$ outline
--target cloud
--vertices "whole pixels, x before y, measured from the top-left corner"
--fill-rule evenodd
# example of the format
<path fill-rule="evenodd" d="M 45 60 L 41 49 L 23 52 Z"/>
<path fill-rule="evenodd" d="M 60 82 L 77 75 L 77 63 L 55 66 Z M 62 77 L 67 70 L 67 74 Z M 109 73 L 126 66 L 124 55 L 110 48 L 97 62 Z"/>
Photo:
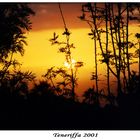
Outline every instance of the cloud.
<path fill-rule="evenodd" d="M 34 10 L 36 14 L 35 16 L 31 18 L 31 20 L 33 24 L 33 30 L 40 30 L 56 28 L 62 28 L 64 27 L 61 16 L 58 4 L 57 3 L 51 4 L 53 3 L 45 3 L 41 4 L 32 4 L 30 5 L 33 10 Z M 63 3 L 62 5 L 61 3 L 61 8 L 62 8 L 65 19 L 68 27 L 71 28 L 77 28 L 84 27 L 86 24 L 81 21 L 77 17 L 81 15 L 81 7 L 82 3 Z"/>

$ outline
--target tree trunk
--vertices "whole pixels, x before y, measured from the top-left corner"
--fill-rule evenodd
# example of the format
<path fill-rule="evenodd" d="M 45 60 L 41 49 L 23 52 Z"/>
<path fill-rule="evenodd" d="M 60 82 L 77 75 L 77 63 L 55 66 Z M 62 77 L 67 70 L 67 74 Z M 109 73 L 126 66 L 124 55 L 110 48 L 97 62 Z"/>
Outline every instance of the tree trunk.
<path fill-rule="evenodd" d="M 98 66 L 97 53 L 97 47 L 96 36 L 96 32 L 94 32 L 94 47 L 95 51 L 94 49 L 95 53 L 95 76 L 96 74 L 95 78 L 96 76 L 95 82 L 96 80 L 96 93 L 98 93 Z M 94 4 L 94 12 L 95 10 L 94 15 L 95 13 L 94 18 L 94 27 L 96 24 L 96 4 Z"/>
<path fill-rule="evenodd" d="M 128 39 L 129 31 L 128 27 L 129 23 L 129 15 L 128 4 L 126 4 L 127 8 L 126 6 L 127 10 L 127 15 L 126 28 L 126 50 L 127 64 L 128 78 L 128 86 L 130 87 L 131 86 L 130 83 L 130 76 L 131 72 L 130 74 L 130 68 L 129 55 L 129 48 L 128 44 L 129 40 Z"/>
<path fill-rule="evenodd" d="M 118 79 L 118 96 L 121 95 L 122 92 L 121 87 L 121 42 L 122 44 L 121 39 L 121 32 L 120 31 L 121 27 L 120 29 L 121 15 L 121 6 L 122 5 L 118 4 L 118 22 L 117 20 L 118 28 L 118 41 L 119 39 L 118 43 L 119 42 L 118 46 L 119 52 L 118 56 L 119 60 L 118 65 L 118 73 L 117 71 L 118 75 L 117 73 Z"/>
<path fill-rule="evenodd" d="M 107 83 L 108 95 L 110 95 L 110 79 L 109 66 L 109 60 L 108 47 L 108 6 L 109 5 L 105 4 L 105 8 L 106 14 L 105 18 L 106 20 L 106 54 L 108 58 L 107 59 Z"/>

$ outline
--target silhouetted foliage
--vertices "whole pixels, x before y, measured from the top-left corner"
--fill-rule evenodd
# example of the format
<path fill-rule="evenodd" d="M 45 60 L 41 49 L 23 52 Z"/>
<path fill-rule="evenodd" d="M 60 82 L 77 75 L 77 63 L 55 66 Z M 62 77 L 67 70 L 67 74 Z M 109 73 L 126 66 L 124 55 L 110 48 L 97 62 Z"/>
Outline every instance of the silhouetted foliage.
<path fill-rule="evenodd" d="M 99 105 L 98 102 L 98 92 L 97 94 L 94 90 L 94 88 L 90 88 L 86 91 L 85 92 L 83 96 L 85 97 L 84 102 L 88 103 L 89 104 L 95 104 Z"/>
<path fill-rule="evenodd" d="M 140 80 L 140 34 L 138 33 L 136 33 L 135 36 L 137 38 L 138 42 L 138 49 L 136 49 L 134 57 L 137 57 L 138 58 L 139 68 L 139 82 Z"/>
<path fill-rule="evenodd" d="M 1 3 L 0 6 L 0 22 L 1 20 L 0 27 L 0 39 L 1 37 L 0 44 L 0 58 L 7 58 L 9 53 L 12 52 L 17 53 L 15 52 L 20 52 L 22 55 L 24 51 L 23 48 L 23 44 L 26 44 L 25 39 L 24 33 L 25 33 L 27 29 L 28 32 L 31 28 L 31 23 L 29 17 L 30 15 L 34 14 L 34 13 L 31 8 L 29 8 L 27 4 L 11 4 Z"/>
<path fill-rule="evenodd" d="M 97 57 L 99 53 L 96 52 L 97 47 L 96 45 L 97 41 L 99 44 L 100 52 L 102 57 L 101 62 L 101 63 L 105 63 L 107 66 L 107 78 L 108 92 L 108 96 L 110 96 L 109 94 L 111 93 L 110 88 L 110 72 L 117 80 L 118 97 L 122 95 L 123 94 L 130 93 L 132 92 L 131 87 L 131 80 L 133 76 L 132 67 L 129 66 L 138 62 L 134 60 L 134 53 L 131 53 L 133 48 L 134 50 L 136 46 L 136 43 L 131 41 L 130 36 L 129 26 L 131 21 L 139 22 L 140 13 L 139 12 L 139 4 L 128 4 L 120 3 L 116 4 L 112 3 L 106 3 L 102 5 L 99 5 L 95 3 L 86 3 L 88 4 L 83 4 L 82 9 L 82 16 L 79 17 L 81 20 L 86 21 L 89 26 L 91 31 L 88 35 L 94 40 L 95 56 L 95 72 L 93 72 L 92 79 L 96 81 L 96 87 L 98 87 L 99 73 L 98 74 L 97 63 Z M 139 36 L 137 33 L 136 35 L 137 39 Z M 138 52 L 136 50 L 135 54 Z M 105 38 L 102 36 L 105 35 Z"/>
<path fill-rule="evenodd" d="M 33 10 L 26 4 L 2 3 L 0 5 L 0 46 L 0 83 L 4 78 L 6 73 L 7 74 L 9 73 L 7 72 L 10 66 L 16 67 L 16 65 L 19 65 L 19 62 L 13 58 L 15 53 L 19 53 L 22 55 L 24 54 L 24 50 L 23 46 L 27 44 L 25 40 L 26 39 L 25 34 L 27 30 L 28 32 L 31 28 L 30 15 L 34 15 L 34 14 Z"/>
<path fill-rule="evenodd" d="M 66 42 L 60 41 L 58 41 L 58 37 L 60 37 L 55 33 L 53 34 L 53 38 L 51 39 L 50 40 L 53 46 L 55 44 L 62 46 L 59 48 L 59 52 L 62 53 L 66 54 L 65 55 L 66 60 L 64 65 L 67 67 L 67 71 L 66 68 L 58 68 L 58 70 L 53 71 L 53 67 L 49 69 L 48 68 L 48 72 L 45 75 L 46 78 L 51 81 L 51 83 L 55 90 L 56 88 L 58 93 L 65 95 L 70 95 L 70 91 L 71 93 L 71 97 L 74 98 L 75 98 L 75 87 L 77 83 L 77 69 L 83 66 L 83 62 L 79 61 L 76 62 L 72 57 L 72 49 L 76 48 L 75 47 L 73 43 L 71 45 L 70 42 L 70 34 L 71 34 L 67 28 L 65 28 L 65 30 L 62 35 L 65 35 L 66 39 Z M 60 75 L 64 80 L 61 82 L 57 82 L 57 89 L 52 79 L 56 77 L 56 75 Z"/>

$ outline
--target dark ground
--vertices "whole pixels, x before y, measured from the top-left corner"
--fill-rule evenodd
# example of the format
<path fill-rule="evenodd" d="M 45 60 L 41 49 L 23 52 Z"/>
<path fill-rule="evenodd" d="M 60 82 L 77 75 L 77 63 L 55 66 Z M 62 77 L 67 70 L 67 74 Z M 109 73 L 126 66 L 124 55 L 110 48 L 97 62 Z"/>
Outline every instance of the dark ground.
<path fill-rule="evenodd" d="M 104 108 L 101 108 L 97 105 L 91 105 L 73 102 L 72 100 L 66 99 L 62 97 L 53 96 L 49 97 L 45 95 L 46 96 L 31 96 L 26 99 L 19 96 L 16 97 L 0 98 L 0 129 L 3 130 L 140 130 L 140 103 L 137 96 L 133 102 L 133 98 L 130 96 L 126 96 L 124 100 L 122 97 L 122 104 L 120 101 L 120 106 L 116 107 L 109 105 Z"/>

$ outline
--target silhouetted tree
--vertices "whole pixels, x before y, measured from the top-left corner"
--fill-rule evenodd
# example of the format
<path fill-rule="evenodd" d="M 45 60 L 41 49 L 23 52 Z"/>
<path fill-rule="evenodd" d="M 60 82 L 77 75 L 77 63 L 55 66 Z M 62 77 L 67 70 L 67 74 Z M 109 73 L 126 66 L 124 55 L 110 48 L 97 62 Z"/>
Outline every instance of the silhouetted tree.
<path fill-rule="evenodd" d="M 92 76 L 92 80 L 95 80 L 96 90 L 97 94 L 98 92 L 98 62 L 97 57 L 98 59 L 97 54 L 97 33 L 95 32 L 95 28 L 97 28 L 96 26 L 97 22 L 97 18 L 96 20 L 97 14 L 97 9 L 96 2 L 93 6 L 93 10 L 91 7 L 91 3 L 90 5 L 89 3 L 82 6 L 82 16 L 79 17 L 80 19 L 86 21 L 88 24 L 90 28 L 91 31 L 92 32 L 87 35 L 92 36 L 91 40 L 92 38 L 94 41 L 94 50 L 95 66 L 95 72 L 93 72 Z M 86 14 L 84 13 L 88 12 L 91 11 L 91 15 L 92 19 L 86 19 Z"/>
<path fill-rule="evenodd" d="M 133 55 L 130 51 L 132 47 L 133 49 L 135 45 L 136 44 L 131 41 L 129 37 L 130 35 L 129 25 L 131 20 L 139 20 L 139 14 L 135 15 L 136 10 L 139 13 L 139 4 L 125 4 L 119 3 L 115 4 L 111 3 L 102 5 L 101 6 L 97 4 L 93 3 L 83 4 L 82 9 L 83 15 L 80 17 L 84 22 L 85 20 L 92 29 L 90 34 L 88 35 L 93 36 L 94 40 L 96 35 L 96 40 L 99 44 L 99 46 L 101 53 L 103 59 L 101 61 L 107 65 L 107 77 L 108 93 L 110 93 L 109 84 L 109 73 L 113 74 L 117 80 L 118 94 L 118 96 L 122 94 L 123 93 L 130 92 L 131 86 L 130 82 L 131 76 L 131 69 L 130 65 L 134 63 L 133 59 Z M 106 33 L 106 38 L 102 38 L 102 34 Z M 123 80 L 123 84 L 122 86 L 122 82 Z M 106 39 L 106 41 L 103 40 Z M 109 48 L 107 47 L 110 46 Z"/>
<path fill-rule="evenodd" d="M 65 42 L 59 41 L 58 42 L 58 38 L 59 36 L 54 33 L 54 35 L 52 39 L 49 40 L 52 42 L 52 45 L 57 44 L 57 45 L 61 45 L 60 49 L 59 47 L 59 52 L 62 53 L 66 54 L 65 55 L 66 60 L 65 63 L 66 67 L 70 70 L 70 74 L 63 75 L 65 80 L 67 77 L 70 78 L 71 88 L 71 92 L 73 100 L 75 97 L 75 89 L 77 77 L 77 68 L 81 67 L 82 65 L 83 67 L 83 62 L 79 61 L 76 62 L 72 57 L 72 49 L 75 48 L 74 44 L 72 43 L 71 45 L 70 40 L 70 36 L 71 34 L 66 25 L 66 24 L 63 14 L 60 4 L 59 5 L 60 13 L 63 21 L 64 27 L 64 31 L 62 35 L 64 35 L 66 39 L 66 41 Z M 64 71 L 62 68 L 59 72 L 58 70 L 57 73 L 61 72 L 61 71 L 65 72 Z"/>
<path fill-rule="evenodd" d="M 84 102 L 88 103 L 89 104 L 95 104 L 99 105 L 98 102 L 98 92 L 97 94 L 95 90 L 94 92 L 94 88 L 90 88 L 85 91 L 83 97 L 84 95 Z"/>
<path fill-rule="evenodd" d="M 1 94 L 6 94 L 6 93 L 11 96 L 11 95 L 15 95 L 15 94 L 19 95 L 22 94 L 27 95 L 29 90 L 28 89 L 29 82 L 32 82 L 34 80 L 35 76 L 32 72 L 26 71 L 28 72 L 16 71 L 11 72 L 7 71 L 6 75 L 2 81 L 1 82 L 0 90 Z"/>
<path fill-rule="evenodd" d="M 26 31 L 29 31 L 31 28 L 30 15 L 34 15 L 34 13 L 30 7 L 26 4 L 20 3 L 22 4 L 6 3 L 1 3 L 0 6 L 0 46 L 0 70 L 0 81 L 2 81 L 10 66 L 14 66 L 14 67 L 18 64 L 20 64 L 13 58 L 14 53 L 19 53 L 22 55 L 24 54 L 24 50 L 23 46 L 27 44 L 25 40 L 26 37 L 25 36 Z"/>
<path fill-rule="evenodd" d="M 106 27 L 105 31 L 106 29 L 106 49 L 107 61 L 106 59 L 107 63 L 107 83 L 108 95 L 110 95 L 110 77 L 109 64 L 110 58 L 109 60 L 110 55 L 109 52 L 110 54 L 109 49 L 109 33 L 108 35 L 109 27 L 109 18 L 108 13 L 109 15 L 109 9 L 108 11 L 109 7 L 109 4 L 105 3 L 105 18 L 106 24 L 105 22 Z"/>
<path fill-rule="evenodd" d="M 64 95 L 66 90 L 68 91 L 68 88 L 70 91 L 71 77 L 67 72 L 65 68 L 57 68 L 57 69 L 54 67 L 50 67 L 52 68 L 48 69 L 46 74 L 42 76 L 46 78 L 46 80 L 50 85 L 54 91 L 57 95 Z M 60 80 L 57 79 L 61 78 L 60 79 Z"/>
<path fill-rule="evenodd" d="M 33 87 L 30 92 L 31 92 L 31 93 L 33 97 L 36 96 L 41 96 L 39 97 L 43 96 L 41 97 L 46 96 L 48 95 L 51 96 L 51 93 L 53 97 L 54 91 L 54 90 L 50 84 L 49 85 L 48 81 L 42 81 L 44 80 L 37 82 L 39 83 L 34 83 Z"/>
<path fill-rule="evenodd" d="M 139 81 L 140 79 L 140 34 L 138 33 L 136 33 L 135 36 L 138 40 L 138 49 L 136 51 L 136 55 L 138 55 L 138 59 L 139 63 L 138 61 L 139 65 Z"/>

